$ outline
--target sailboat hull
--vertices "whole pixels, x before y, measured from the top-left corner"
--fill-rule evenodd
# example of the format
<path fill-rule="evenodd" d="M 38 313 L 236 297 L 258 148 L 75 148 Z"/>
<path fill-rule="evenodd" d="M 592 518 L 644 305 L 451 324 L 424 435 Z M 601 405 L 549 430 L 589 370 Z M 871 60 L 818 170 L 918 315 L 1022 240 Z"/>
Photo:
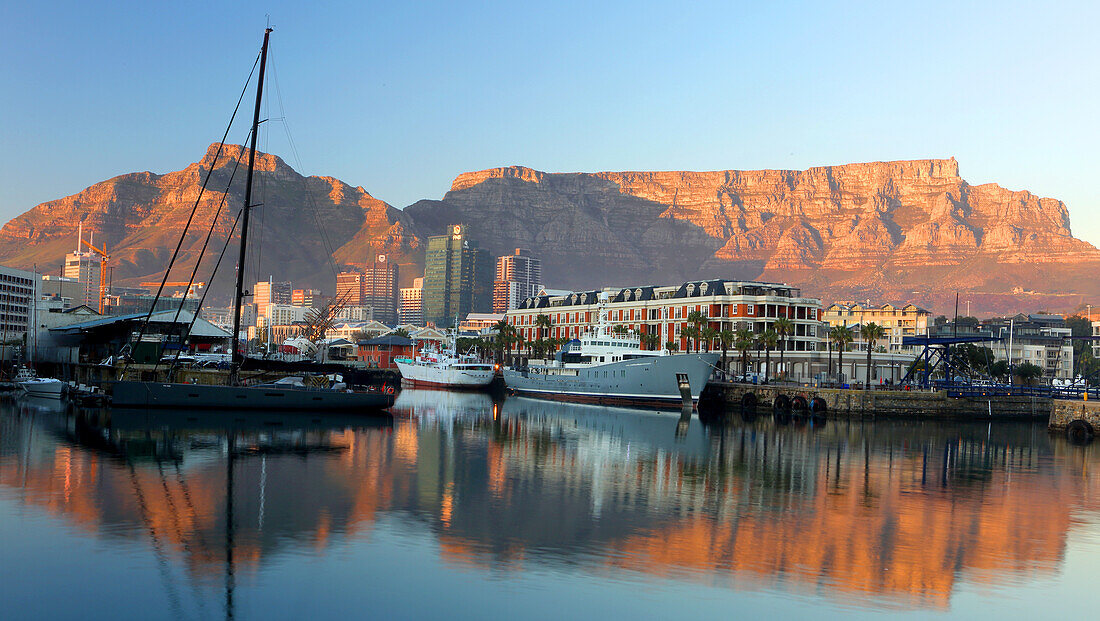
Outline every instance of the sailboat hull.
<path fill-rule="evenodd" d="M 376 412 L 392 406 L 396 396 L 382 392 L 343 392 L 324 390 L 248 387 L 125 381 L 113 383 L 112 406 L 123 408 L 183 408 L 190 409 L 211 408 L 241 410 L 328 410 Z"/>

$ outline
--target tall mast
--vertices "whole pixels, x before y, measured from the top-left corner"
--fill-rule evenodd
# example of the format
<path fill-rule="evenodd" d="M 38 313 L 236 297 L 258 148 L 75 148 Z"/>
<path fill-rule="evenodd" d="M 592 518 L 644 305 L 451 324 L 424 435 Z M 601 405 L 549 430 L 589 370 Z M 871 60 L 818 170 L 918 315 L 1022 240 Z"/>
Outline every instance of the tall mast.
<path fill-rule="evenodd" d="M 244 357 L 238 350 L 238 339 L 240 330 L 247 243 L 247 237 L 251 202 L 252 186 L 258 129 L 269 37 L 272 28 L 266 28 L 262 46 L 253 122 L 252 126 L 241 229 L 241 235 L 234 303 L 232 343 L 232 362 L 231 383 L 236 383 L 237 375 Z"/>

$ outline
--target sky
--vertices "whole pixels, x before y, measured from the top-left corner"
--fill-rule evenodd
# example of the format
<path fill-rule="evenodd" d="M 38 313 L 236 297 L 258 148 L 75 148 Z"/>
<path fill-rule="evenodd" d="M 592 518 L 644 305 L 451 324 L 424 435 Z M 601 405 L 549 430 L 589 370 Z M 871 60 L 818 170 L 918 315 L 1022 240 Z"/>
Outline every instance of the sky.
<path fill-rule="evenodd" d="M 273 26 L 266 130 L 259 146 L 279 155 L 304 173 L 334 176 L 400 208 L 423 198 L 440 199 L 459 172 L 519 164 L 550 172 L 622 170 L 796 169 L 853 162 L 956 157 L 963 178 L 973 184 L 990 182 L 1066 201 L 1075 234 L 1100 246 L 1100 184 L 1095 183 L 1100 52 L 1095 42 L 1100 2 L 571 2 L 188 2 L 7 2 L 0 5 L 0 221 L 119 174 L 147 170 L 160 173 L 183 169 L 220 138 L 259 48 L 267 19 Z M 248 112 L 239 117 L 229 140 L 244 141 Z"/>

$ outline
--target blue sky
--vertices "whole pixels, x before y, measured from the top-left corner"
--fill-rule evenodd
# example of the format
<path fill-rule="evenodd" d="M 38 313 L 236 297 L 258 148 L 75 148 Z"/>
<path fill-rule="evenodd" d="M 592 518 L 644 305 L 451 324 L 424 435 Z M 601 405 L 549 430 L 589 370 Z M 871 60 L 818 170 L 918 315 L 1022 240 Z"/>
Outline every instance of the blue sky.
<path fill-rule="evenodd" d="M 515 164 L 551 171 L 795 168 L 863 161 L 955 156 L 970 183 L 993 182 L 1066 201 L 1076 234 L 1100 246 L 1100 187 L 1095 181 L 1100 53 L 1095 43 L 1100 5 L 1084 2 L 604 3 L 560 1 L 552 3 L 304 2 L 230 3 L 2 3 L 0 19 L 0 219 L 6 220 L 41 202 L 76 192 L 98 181 L 130 171 L 170 172 L 196 160 L 221 133 L 258 48 L 267 13 L 273 25 L 272 56 L 283 106 L 272 96 L 269 116 L 285 115 L 306 173 L 333 175 L 401 208 L 419 198 L 440 198 L 459 172 Z M 274 122 L 264 140 L 268 149 L 294 164 L 283 128 Z"/>

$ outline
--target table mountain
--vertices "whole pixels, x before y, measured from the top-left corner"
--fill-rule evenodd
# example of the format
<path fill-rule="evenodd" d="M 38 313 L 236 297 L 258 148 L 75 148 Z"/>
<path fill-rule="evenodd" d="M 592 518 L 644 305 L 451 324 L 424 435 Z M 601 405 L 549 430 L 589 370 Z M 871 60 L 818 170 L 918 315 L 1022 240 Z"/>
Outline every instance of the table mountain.
<path fill-rule="evenodd" d="M 975 313 L 1024 309 L 1072 310 L 1100 289 L 1086 274 L 1100 267 L 1100 250 L 1072 236 L 1068 212 L 1063 202 L 993 185 L 971 185 L 961 178 L 954 158 L 820 166 L 803 171 L 769 170 L 757 171 L 546 173 L 519 166 L 461 174 L 441 201 L 421 201 L 405 209 L 421 231 L 439 232 L 449 223 L 464 222 L 478 230 L 494 232 L 483 241 L 496 254 L 524 246 L 543 259 L 544 282 L 556 288 L 677 282 L 694 278 L 723 277 L 779 280 L 802 285 L 807 293 L 827 299 L 865 298 L 913 301 L 945 311 L 957 290 L 974 303 Z"/>
<path fill-rule="evenodd" d="M 1060 201 L 990 184 L 971 185 L 961 178 L 955 159 L 879 162 L 789 170 L 756 171 L 547 173 L 517 166 L 460 174 L 442 200 L 422 200 L 401 211 L 335 178 L 299 175 L 275 155 L 258 154 L 253 237 L 256 250 L 249 262 L 249 280 L 270 275 L 329 292 L 335 289 L 331 265 L 366 264 L 380 251 L 401 262 L 403 283 L 422 273 L 424 240 L 455 223 L 469 224 L 483 246 L 498 255 L 523 246 L 542 259 L 545 285 L 556 288 L 590 288 L 608 285 L 663 284 L 710 277 L 777 280 L 801 285 L 806 293 L 826 299 L 910 301 L 948 313 L 957 291 L 976 313 L 1028 310 L 1070 311 L 1100 293 L 1094 274 L 1100 267 L 1100 250 L 1072 236 L 1067 207 Z M 98 183 L 75 195 L 44 203 L 7 223 L 0 232 L 0 263 L 56 273 L 65 253 L 75 248 L 78 225 L 109 246 L 116 284 L 159 279 L 218 150 L 215 143 L 200 161 L 171 174 L 131 173 Z M 171 279 L 186 280 L 200 249 L 205 229 L 224 196 L 227 206 L 218 218 L 213 255 L 219 250 L 243 199 L 243 169 L 227 184 L 242 147 L 227 144 L 219 158 L 195 219 L 200 228 L 186 238 L 179 267 Z M 236 252 L 232 245 L 219 280 L 229 283 Z M 207 280 L 212 259 L 207 258 L 198 279 Z"/>

